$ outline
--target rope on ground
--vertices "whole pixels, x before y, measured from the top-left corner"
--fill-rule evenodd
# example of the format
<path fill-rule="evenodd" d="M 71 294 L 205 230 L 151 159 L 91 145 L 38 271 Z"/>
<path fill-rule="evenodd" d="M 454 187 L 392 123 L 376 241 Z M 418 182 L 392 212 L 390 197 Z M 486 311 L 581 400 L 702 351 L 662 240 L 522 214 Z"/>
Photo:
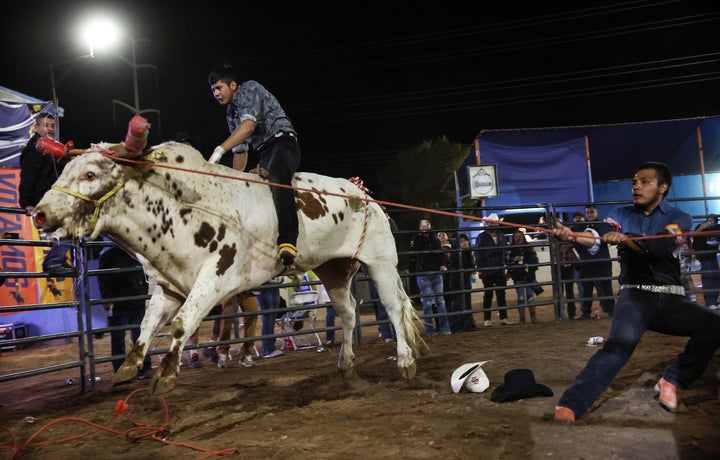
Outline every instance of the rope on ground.
<path fill-rule="evenodd" d="M 163 423 L 158 426 L 143 423 L 132 418 L 128 412 L 130 407 L 129 402 L 132 397 L 141 392 L 149 392 L 149 387 L 135 389 L 125 399 L 117 401 L 113 415 L 102 425 L 75 417 L 66 417 L 52 421 L 39 429 L 23 443 L 18 443 L 17 439 L 11 428 L 0 424 L 0 430 L 7 432 L 13 442 L 9 444 L 0 444 L 0 450 L 12 450 L 12 459 L 16 458 L 22 453 L 28 449 L 58 444 L 73 440 L 81 439 L 102 431 L 124 437 L 134 442 L 144 438 L 150 438 L 166 445 L 182 447 L 200 452 L 205 454 L 195 460 L 203 460 L 218 456 L 229 456 L 238 452 L 237 448 L 229 448 L 221 450 L 211 450 L 185 443 L 167 441 L 171 433 L 169 426 L 169 410 L 166 399 L 161 395 L 157 399 L 162 403 L 165 417 Z M 39 436 L 54 425 L 68 422 L 79 423 L 95 428 L 87 432 L 58 439 L 45 441 L 35 441 Z M 134 426 L 124 431 L 120 431 L 109 426 L 121 415 Z"/>

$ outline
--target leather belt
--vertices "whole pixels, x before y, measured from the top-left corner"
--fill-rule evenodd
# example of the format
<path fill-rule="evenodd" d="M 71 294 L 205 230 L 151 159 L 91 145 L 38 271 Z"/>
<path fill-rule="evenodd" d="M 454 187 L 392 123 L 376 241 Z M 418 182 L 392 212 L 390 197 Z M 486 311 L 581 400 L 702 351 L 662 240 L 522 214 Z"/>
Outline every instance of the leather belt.
<path fill-rule="evenodd" d="M 620 285 L 620 290 L 627 289 L 638 289 L 644 291 L 655 293 L 664 294 L 674 295 L 685 296 L 685 287 L 678 285 L 642 285 L 628 284 Z"/>
<path fill-rule="evenodd" d="M 257 151 L 261 151 L 270 146 L 275 144 L 279 139 L 285 136 L 292 137 L 297 143 L 298 138 L 296 133 L 287 131 L 280 131 L 273 135 L 255 149 L 257 149 Z"/>

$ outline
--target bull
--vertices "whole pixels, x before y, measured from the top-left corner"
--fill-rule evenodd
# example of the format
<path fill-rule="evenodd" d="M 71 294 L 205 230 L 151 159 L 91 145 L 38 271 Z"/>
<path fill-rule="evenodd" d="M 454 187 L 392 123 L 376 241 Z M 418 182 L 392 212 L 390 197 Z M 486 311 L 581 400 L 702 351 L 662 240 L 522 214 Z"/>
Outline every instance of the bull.
<path fill-rule="evenodd" d="M 156 281 L 141 328 L 141 334 L 112 380 L 114 385 L 135 379 L 154 335 L 166 324 L 170 322 L 172 341 L 150 384 L 152 394 L 167 393 L 175 387 L 180 370 L 180 359 L 184 345 L 213 306 L 234 295 L 259 286 L 279 274 L 298 276 L 313 269 L 324 285 L 342 323 L 343 340 L 338 363 L 338 370 L 345 375 L 353 369 L 353 331 L 355 324 L 354 300 L 350 290 L 351 280 L 362 264 L 377 287 L 378 294 L 396 331 L 399 370 L 405 378 L 412 379 L 416 372 L 416 360 L 422 340 L 416 325 L 417 313 L 404 289 L 397 271 L 397 254 L 387 218 L 380 206 L 368 198 L 364 191 L 350 181 L 306 172 L 296 174 L 293 183 L 299 221 L 298 254 L 293 265 L 285 267 L 277 256 L 276 243 L 278 224 L 269 184 L 256 175 L 209 163 L 193 147 L 175 142 L 168 142 L 153 147 L 131 160 L 134 153 L 123 144 L 97 144 L 69 162 L 51 190 L 46 193 L 34 211 L 36 225 L 60 239 L 95 239 L 102 234 L 136 257 L 149 277 Z"/>

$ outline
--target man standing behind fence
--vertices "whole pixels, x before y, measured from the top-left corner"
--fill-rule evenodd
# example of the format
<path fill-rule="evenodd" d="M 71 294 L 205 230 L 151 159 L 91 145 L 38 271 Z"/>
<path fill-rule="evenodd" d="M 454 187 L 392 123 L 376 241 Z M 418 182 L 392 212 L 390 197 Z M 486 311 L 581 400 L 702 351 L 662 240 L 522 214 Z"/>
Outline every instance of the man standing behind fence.
<path fill-rule="evenodd" d="M 612 318 L 615 303 L 612 285 L 612 262 L 610 258 L 609 247 L 604 241 L 598 240 L 597 244 L 588 247 L 581 244 L 574 244 L 582 262 L 579 265 L 581 273 L 583 291 L 582 295 L 587 299 L 582 301 L 581 308 L 582 313 L 579 319 L 583 320 L 591 318 L 593 289 L 596 290 L 602 310 Z M 596 205 L 588 204 L 585 208 L 585 216 L 587 221 L 572 227 L 573 231 L 580 232 L 591 232 L 596 236 L 600 236 L 612 230 L 609 224 L 599 221 Z"/>
<path fill-rule="evenodd" d="M 505 263 L 506 265 L 506 245 L 504 236 L 498 228 L 502 220 L 497 214 L 493 213 L 486 219 L 487 227 L 477 238 L 475 246 L 479 248 L 475 256 L 479 276 L 482 280 L 485 288 L 483 303 L 484 327 L 491 327 L 491 311 L 493 291 L 497 299 L 497 305 L 502 308 L 499 312 L 500 321 L 501 325 L 513 324 L 507 317 L 505 289 L 507 285 Z"/>
<path fill-rule="evenodd" d="M 433 314 L 433 303 L 436 307 L 440 332 L 444 335 L 451 335 L 451 330 L 443 294 L 444 290 L 443 278 L 441 272 L 446 271 L 447 267 L 444 263 L 439 240 L 431 231 L 431 223 L 424 219 L 419 222 L 419 232 L 411 242 L 411 251 L 419 251 L 411 256 L 411 271 L 420 272 L 417 276 L 417 282 L 421 295 L 426 335 L 430 337 L 437 333 L 433 318 L 427 317 Z"/>
<path fill-rule="evenodd" d="M 117 246 L 112 246 L 100 255 L 99 269 L 128 268 L 138 268 L 134 271 L 99 275 L 98 281 L 102 298 L 107 300 L 124 297 L 136 297 L 148 295 L 148 284 L 140 263 Z M 108 314 L 108 327 L 126 327 L 130 325 L 138 325 L 130 329 L 130 335 L 132 343 L 136 342 L 140 335 L 140 325 L 144 317 L 146 306 L 146 298 L 136 298 L 131 300 L 105 302 L 104 306 Z M 110 331 L 111 339 L 111 355 L 123 355 L 111 362 L 115 373 L 125 360 L 126 346 L 126 329 Z M 146 354 L 143 362 L 143 366 L 138 375 L 138 379 L 150 379 L 153 375 L 150 355 Z"/>
<path fill-rule="evenodd" d="M 717 215 L 708 215 L 706 220 L 702 222 L 695 228 L 694 232 L 714 232 L 707 235 L 709 236 L 695 235 L 693 238 L 693 247 L 696 259 L 701 262 L 701 278 L 704 303 L 707 308 L 714 310 L 718 308 L 718 298 L 720 295 L 720 269 L 717 258 L 720 239 L 718 221 Z"/>

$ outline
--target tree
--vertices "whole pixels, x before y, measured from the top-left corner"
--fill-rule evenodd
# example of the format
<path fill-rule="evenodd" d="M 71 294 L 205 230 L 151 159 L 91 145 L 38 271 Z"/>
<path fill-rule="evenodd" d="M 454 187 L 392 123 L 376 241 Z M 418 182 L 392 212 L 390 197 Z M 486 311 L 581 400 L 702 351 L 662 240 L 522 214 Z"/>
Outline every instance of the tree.
<path fill-rule="evenodd" d="M 400 152 L 394 162 L 386 168 L 377 172 L 374 190 L 376 199 L 431 209 L 454 208 L 456 204 L 454 191 L 446 187 L 454 172 L 460 166 L 468 154 L 469 146 L 458 143 L 452 143 L 443 136 L 433 141 L 424 141 L 419 145 Z M 412 222 L 403 222 L 401 216 L 396 219 L 400 228 L 415 228 L 420 218 L 429 218 L 435 227 L 439 227 L 441 222 L 451 222 L 452 218 L 439 216 L 429 213 L 419 216 L 415 213 L 405 213 Z"/>

